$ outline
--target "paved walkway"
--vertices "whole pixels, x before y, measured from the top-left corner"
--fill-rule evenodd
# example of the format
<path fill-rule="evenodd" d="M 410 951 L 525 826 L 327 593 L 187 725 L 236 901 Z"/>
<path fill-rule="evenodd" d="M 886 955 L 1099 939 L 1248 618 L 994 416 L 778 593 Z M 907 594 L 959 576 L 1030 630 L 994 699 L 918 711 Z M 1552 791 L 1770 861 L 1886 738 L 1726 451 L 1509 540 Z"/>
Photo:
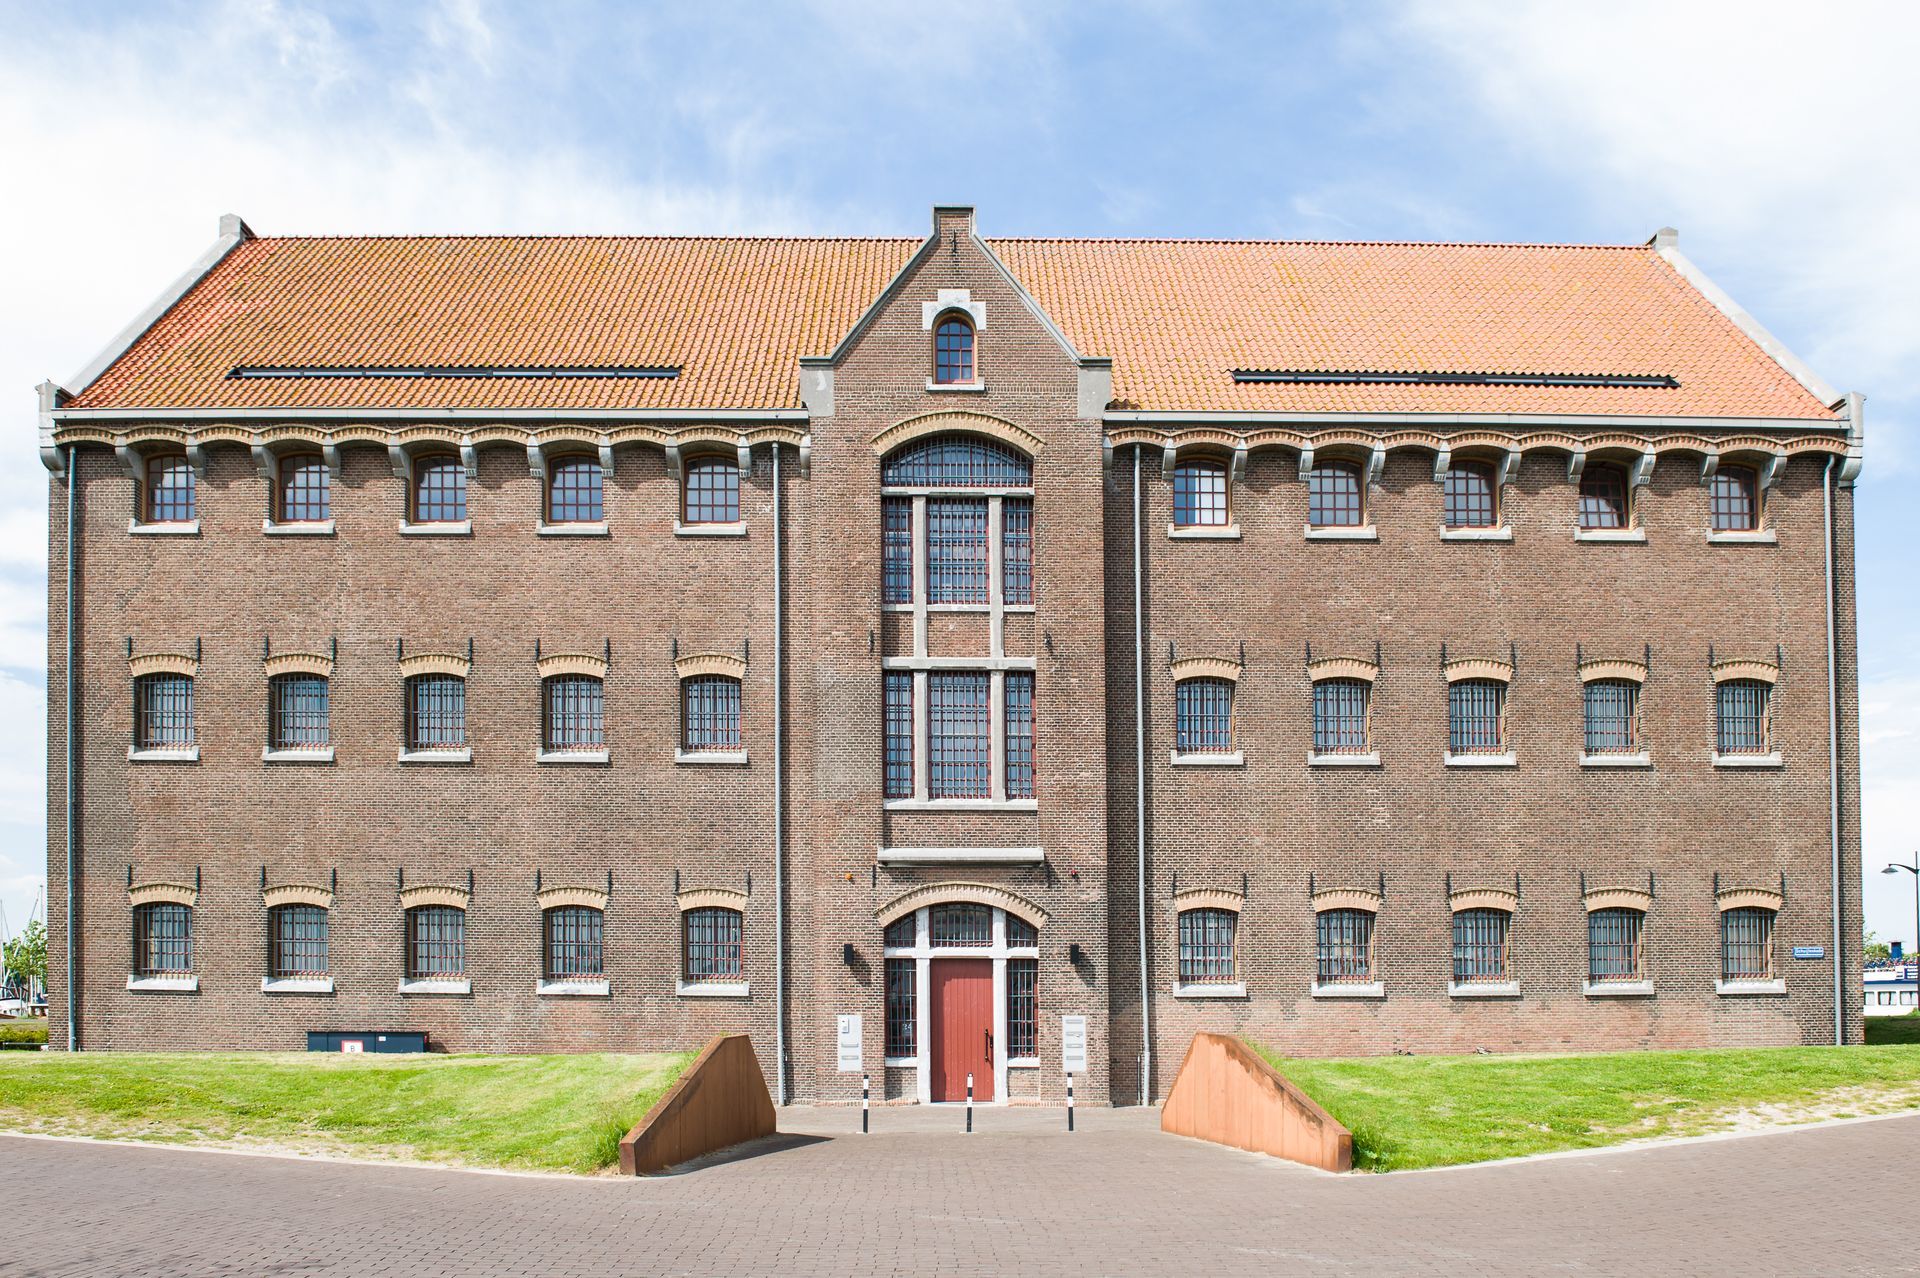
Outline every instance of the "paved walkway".
<path fill-rule="evenodd" d="M 785 1111 L 782 1137 L 751 1155 L 645 1181 L 515 1177 L 0 1137 L 0 1203 L 7 1205 L 0 1274 L 844 1275 L 1367 1274 L 1920 1274 L 1920 1242 L 1911 1215 L 1865 1185 L 1920 1152 L 1920 1116 L 1755 1137 L 1433 1173 L 1336 1177 L 1159 1133 L 1150 1112 L 1081 1110 L 1081 1131 L 1068 1138 L 1057 1111 L 977 1111 L 975 1136 L 961 1136 L 959 1110 L 876 1110 L 874 1136 L 859 1136 L 857 1110 Z"/>

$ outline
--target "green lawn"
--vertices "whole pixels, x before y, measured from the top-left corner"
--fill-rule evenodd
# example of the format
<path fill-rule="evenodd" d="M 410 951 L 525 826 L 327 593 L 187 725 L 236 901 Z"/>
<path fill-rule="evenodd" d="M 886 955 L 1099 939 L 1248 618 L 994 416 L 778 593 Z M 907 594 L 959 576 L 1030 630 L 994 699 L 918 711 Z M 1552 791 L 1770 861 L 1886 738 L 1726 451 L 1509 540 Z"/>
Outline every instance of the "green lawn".
<path fill-rule="evenodd" d="M 593 1173 L 616 1163 L 619 1140 L 649 1109 L 692 1059 L 693 1053 L 625 1055 L 473 1056 L 349 1056 L 326 1054 L 80 1054 L 0 1051 L 0 1130 L 241 1146 L 419 1160 L 457 1165 Z"/>
<path fill-rule="evenodd" d="M 1343 1059 L 1288 1059 L 1255 1043 L 1251 1045 L 1353 1132 L 1355 1169 L 1386 1171 L 1449 1165 L 1544 1152 L 1604 1146 L 1637 1139 L 1697 1135 L 1758 1123 L 1792 1122 L 1920 1108 L 1920 1050 L 1898 1044 L 1920 1042 L 1920 1021 L 1883 1028 L 1870 1025 L 1870 1046 L 1705 1051 L 1661 1051 L 1555 1056 L 1374 1057 Z"/>

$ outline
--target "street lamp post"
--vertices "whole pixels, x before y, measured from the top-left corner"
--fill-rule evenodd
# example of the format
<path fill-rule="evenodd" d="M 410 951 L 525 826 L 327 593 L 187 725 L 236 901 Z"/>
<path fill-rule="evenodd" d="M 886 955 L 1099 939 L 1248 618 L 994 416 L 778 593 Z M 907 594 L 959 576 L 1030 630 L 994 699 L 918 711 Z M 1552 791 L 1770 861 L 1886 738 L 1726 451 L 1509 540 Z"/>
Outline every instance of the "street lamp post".
<path fill-rule="evenodd" d="M 1916 978 L 1916 1007 L 1920 1009 L 1920 852 L 1916 852 L 1914 864 L 1891 862 L 1884 867 L 1882 874 L 1894 874 L 1902 870 L 1915 875 L 1915 921 L 1916 929 L 1913 949 L 1908 956 L 1908 963 L 1913 967 Z"/>

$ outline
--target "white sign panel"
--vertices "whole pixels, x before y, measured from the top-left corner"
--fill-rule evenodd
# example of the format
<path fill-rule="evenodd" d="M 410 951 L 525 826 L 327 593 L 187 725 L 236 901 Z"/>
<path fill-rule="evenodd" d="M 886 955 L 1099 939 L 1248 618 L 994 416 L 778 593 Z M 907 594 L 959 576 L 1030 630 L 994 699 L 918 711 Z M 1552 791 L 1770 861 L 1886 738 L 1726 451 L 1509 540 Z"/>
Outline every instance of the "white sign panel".
<path fill-rule="evenodd" d="M 863 1067 L 862 1018 L 861 1014 L 842 1014 L 837 1016 L 837 1046 L 838 1068 L 840 1072 L 861 1072 Z"/>
<path fill-rule="evenodd" d="M 1087 1017 L 1078 1015 L 1061 1017 L 1061 1036 L 1063 1059 L 1063 1072 L 1069 1074 L 1079 1074 L 1087 1072 Z"/>

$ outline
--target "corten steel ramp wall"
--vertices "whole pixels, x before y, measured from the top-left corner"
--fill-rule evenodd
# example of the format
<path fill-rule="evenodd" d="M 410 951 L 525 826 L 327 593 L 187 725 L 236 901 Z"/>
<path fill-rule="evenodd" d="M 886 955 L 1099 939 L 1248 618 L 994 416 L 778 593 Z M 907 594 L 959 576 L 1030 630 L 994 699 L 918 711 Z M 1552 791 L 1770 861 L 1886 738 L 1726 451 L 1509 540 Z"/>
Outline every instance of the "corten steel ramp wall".
<path fill-rule="evenodd" d="M 1352 1166 L 1352 1133 L 1238 1039 L 1213 1033 L 1196 1034 L 1162 1111 L 1162 1130 L 1298 1162 L 1329 1171 L 1349 1172 Z"/>
<path fill-rule="evenodd" d="M 640 1175 L 656 1172 L 710 1152 L 773 1133 L 777 1127 L 774 1107 L 748 1034 L 732 1034 L 714 1038 L 663 1097 L 620 1142 L 619 1161 L 621 1174 Z"/>

